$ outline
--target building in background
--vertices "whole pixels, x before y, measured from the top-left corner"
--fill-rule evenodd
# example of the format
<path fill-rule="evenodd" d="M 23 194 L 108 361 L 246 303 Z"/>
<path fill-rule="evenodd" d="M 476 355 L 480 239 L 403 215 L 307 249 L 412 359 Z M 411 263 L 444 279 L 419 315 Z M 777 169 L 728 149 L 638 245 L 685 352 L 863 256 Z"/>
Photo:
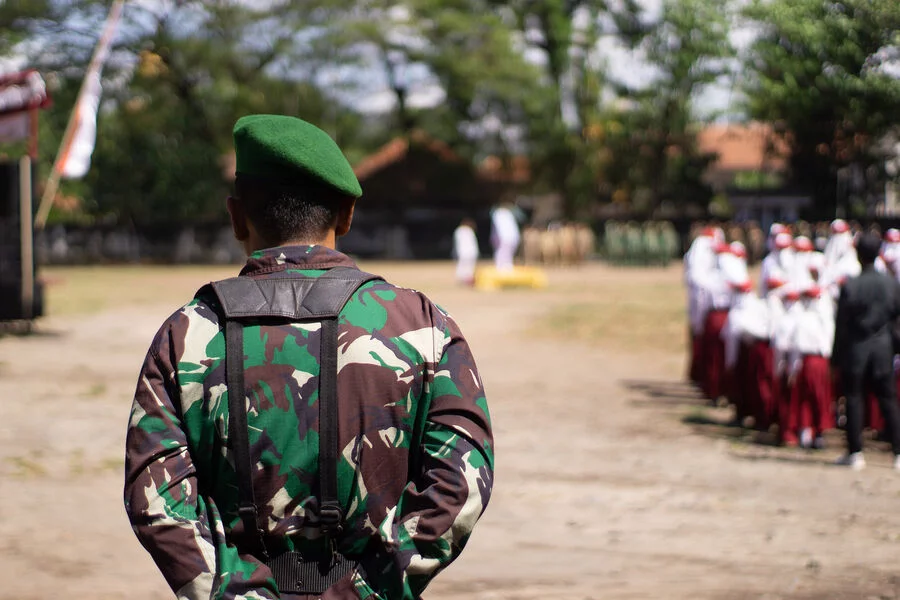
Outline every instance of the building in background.
<path fill-rule="evenodd" d="M 489 211 L 493 206 L 514 194 L 515 182 L 500 169 L 486 170 L 480 169 L 454 152 L 447 144 L 420 131 L 415 131 L 407 137 L 397 137 L 355 165 L 354 170 L 364 191 L 363 196 L 357 204 L 353 229 L 339 241 L 341 250 L 355 255 L 397 259 L 449 258 L 452 251 L 454 230 L 462 219 L 471 218 L 476 222 L 478 239 L 486 243 L 490 229 Z M 483 255 L 490 255 L 490 247 L 481 248 Z"/>
<path fill-rule="evenodd" d="M 799 218 L 801 211 L 812 204 L 812 197 L 803 190 L 790 189 L 783 184 L 787 179 L 789 148 L 783 137 L 777 133 L 771 124 L 752 122 L 747 124 L 716 124 L 708 126 L 698 133 L 700 151 L 717 155 L 706 174 L 705 179 L 717 194 L 725 195 L 733 211 L 732 219 L 739 222 L 757 221 L 765 231 L 772 222 L 793 222 Z"/>

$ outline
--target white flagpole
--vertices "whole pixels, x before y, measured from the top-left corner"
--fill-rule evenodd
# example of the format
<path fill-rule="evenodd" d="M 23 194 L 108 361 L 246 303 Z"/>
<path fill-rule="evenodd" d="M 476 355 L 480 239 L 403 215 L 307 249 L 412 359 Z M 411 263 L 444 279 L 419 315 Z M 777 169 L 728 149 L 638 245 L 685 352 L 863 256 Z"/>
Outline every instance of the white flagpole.
<path fill-rule="evenodd" d="M 62 174 L 62 160 L 68 153 L 72 145 L 74 137 L 79 125 L 80 109 L 91 87 L 89 83 L 92 78 L 98 78 L 104 63 L 109 53 L 109 49 L 125 0 L 114 0 L 107 17 L 102 34 L 96 46 L 86 71 L 73 109 L 70 115 L 64 135 L 44 190 L 34 224 L 37 229 L 42 229 L 46 223 Z"/>

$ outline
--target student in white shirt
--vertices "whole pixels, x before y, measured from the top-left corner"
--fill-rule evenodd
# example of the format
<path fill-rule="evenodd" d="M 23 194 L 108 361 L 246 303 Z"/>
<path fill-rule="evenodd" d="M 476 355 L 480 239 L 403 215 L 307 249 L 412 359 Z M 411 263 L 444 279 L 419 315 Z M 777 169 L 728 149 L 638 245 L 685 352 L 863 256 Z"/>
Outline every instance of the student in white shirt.
<path fill-rule="evenodd" d="M 786 443 L 799 444 L 803 447 L 822 448 L 822 434 L 835 426 L 830 360 L 834 338 L 835 324 L 834 304 L 818 286 L 811 285 L 802 290 L 793 325 L 793 332 L 787 358 L 788 378 L 791 383 L 791 392 L 785 427 L 786 433 L 782 438 Z"/>
<path fill-rule="evenodd" d="M 724 242 L 724 234 L 721 229 L 706 226 L 692 243 L 684 258 L 684 279 L 687 291 L 688 316 L 691 344 L 690 352 L 689 379 L 697 385 L 702 385 L 705 369 L 702 338 L 708 302 L 704 290 L 705 276 L 717 270 L 717 261 L 716 246 Z"/>
<path fill-rule="evenodd" d="M 731 306 L 735 284 L 729 281 L 729 272 L 723 269 L 721 259 L 722 255 L 730 253 L 728 245 L 720 244 L 716 247 L 717 255 L 716 269 L 702 274 L 698 273 L 696 279 L 701 295 L 705 302 L 705 317 L 703 326 L 702 353 L 705 369 L 702 381 L 702 388 L 707 398 L 715 404 L 727 392 L 727 381 L 725 367 L 725 349 L 721 334 Z"/>
<path fill-rule="evenodd" d="M 793 266 L 793 238 L 790 233 L 783 232 L 776 235 L 773 242 L 773 249 L 762 261 L 760 274 L 759 291 L 760 297 L 766 297 L 770 289 L 782 285 L 790 280 L 790 276 Z"/>
<path fill-rule="evenodd" d="M 852 232 L 846 222 L 840 219 L 835 219 L 831 225 L 832 234 L 829 239 L 825 250 L 824 271 L 820 277 L 819 286 L 836 302 L 840 292 L 840 288 L 847 279 L 858 276 L 861 272 L 861 267 L 858 260 Z"/>
<path fill-rule="evenodd" d="M 791 271 L 789 275 L 790 283 L 801 289 L 813 284 L 818 280 L 819 276 L 824 270 L 824 254 L 815 250 L 812 240 L 805 236 L 799 236 L 793 240 L 794 259 Z"/>
<path fill-rule="evenodd" d="M 771 376 L 771 360 L 768 361 L 769 369 L 765 369 L 765 357 L 760 358 L 760 353 L 770 353 L 766 303 L 754 293 L 752 282 L 747 278 L 735 287 L 734 298 L 721 334 L 725 347 L 725 367 L 727 372 L 729 401 L 735 406 L 734 424 L 741 426 L 747 417 L 757 418 L 760 411 L 760 396 L 770 391 L 769 380 Z M 760 385 L 765 385 L 767 390 L 760 393 Z"/>

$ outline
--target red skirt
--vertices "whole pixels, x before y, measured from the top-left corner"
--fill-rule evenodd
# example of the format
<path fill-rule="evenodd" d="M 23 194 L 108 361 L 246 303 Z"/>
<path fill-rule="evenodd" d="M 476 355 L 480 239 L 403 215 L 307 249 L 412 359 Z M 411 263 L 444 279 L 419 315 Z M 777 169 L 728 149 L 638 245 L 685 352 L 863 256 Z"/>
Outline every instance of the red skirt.
<path fill-rule="evenodd" d="M 748 414 L 754 417 L 755 429 L 762 431 L 767 431 L 771 425 L 777 421 L 777 387 L 774 375 L 773 354 L 768 340 L 757 340 L 751 345 L 748 356 L 748 393 L 746 398 Z"/>
<path fill-rule="evenodd" d="M 746 417 L 755 415 L 750 409 L 751 390 L 755 385 L 750 370 L 750 356 L 752 345 L 742 341 L 739 346 L 737 361 L 728 374 L 728 396 L 730 403 L 735 406 L 735 420 L 742 421 Z"/>
<path fill-rule="evenodd" d="M 720 336 L 728 315 L 728 310 L 712 310 L 707 315 L 703 335 L 702 349 L 704 365 L 702 389 L 707 398 L 714 401 L 727 393 L 727 381 L 725 365 L 725 345 Z"/>
<path fill-rule="evenodd" d="M 834 396 L 832 386 L 830 364 L 826 357 L 814 355 L 805 355 L 788 400 L 783 423 L 787 439 L 795 440 L 801 431 L 808 428 L 813 431 L 814 436 L 820 436 L 826 431 L 835 427 L 833 401 Z"/>

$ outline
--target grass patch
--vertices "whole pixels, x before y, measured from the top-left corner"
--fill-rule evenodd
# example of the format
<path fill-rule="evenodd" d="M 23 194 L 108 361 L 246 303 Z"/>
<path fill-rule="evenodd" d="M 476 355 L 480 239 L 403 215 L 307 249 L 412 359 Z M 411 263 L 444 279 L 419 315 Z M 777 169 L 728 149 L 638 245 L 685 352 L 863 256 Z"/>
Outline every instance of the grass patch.
<path fill-rule="evenodd" d="M 240 270 L 238 266 L 154 266 L 132 265 L 128 266 L 45 267 L 40 270 L 40 275 L 45 284 L 45 314 L 52 316 L 65 316 L 97 313 L 118 306 L 166 304 L 174 308 L 188 301 L 199 287 L 210 281 L 234 275 Z"/>
<path fill-rule="evenodd" d="M 47 476 L 48 472 L 46 468 L 40 461 L 38 455 L 32 456 L 12 456 L 5 459 L 11 468 L 11 476 L 18 478 L 30 478 Z"/>
<path fill-rule="evenodd" d="M 543 294 L 531 294 L 532 301 L 547 306 L 547 313 L 530 327 L 529 334 L 603 346 L 630 352 L 649 350 L 664 353 L 682 353 L 687 345 L 685 295 L 679 269 L 608 269 L 599 264 L 583 271 L 561 271 L 553 273 L 555 280 Z M 177 308 L 189 300 L 198 288 L 210 281 L 233 276 L 241 269 L 239 265 L 105 265 L 69 267 L 44 267 L 40 273 L 45 282 L 46 311 L 47 316 L 64 317 L 98 313 L 124 306 Z M 390 262 L 374 261 L 360 264 L 363 269 L 382 274 L 389 280 L 400 285 L 422 290 L 439 303 L 446 294 L 456 294 L 457 301 L 468 301 L 455 288 L 452 262 Z M 102 390 L 87 390 L 87 395 L 99 395 Z"/>
<path fill-rule="evenodd" d="M 97 398 L 102 396 L 106 393 L 107 389 L 107 385 L 103 382 L 99 382 L 93 384 L 81 394 L 82 397 L 87 398 Z"/>
<path fill-rule="evenodd" d="M 578 301 L 555 306 L 531 329 L 536 334 L 629 351 L 654 350 L 667 353 L 684 351 L 686 341 L 686 318 L 684 292 L 679 282 L 622 282 L 614 288 L 598 288 L 591 290 L 580 290 Z"/>
<path fill-rule="evenodd" d="M 243 265 L 109 265 L 87 266 L 47 266 L 40 269 L 39 274 L 45 285 L 45 315 L 50 316 L 64 316 L 94 314 L 120 306 L 169 306 L 174 310 L 188 301 L 201 286 L 211 281 L 236 276 Z M 385 275 L 386 279 L 400 285 L 431 291 L 435 289 L 452 289 L 454 282 L 450 263 L 408 262 L 382 262 L 374 261 L 361 264 L 361 268 Z"/>
<path fill-rule="evenodd" d="M 99 465 L 102 470 L 107 471 L 120 471 L 124 470 L 124 458 L 120 457 L 109 457 L 102 460 Z"/>

